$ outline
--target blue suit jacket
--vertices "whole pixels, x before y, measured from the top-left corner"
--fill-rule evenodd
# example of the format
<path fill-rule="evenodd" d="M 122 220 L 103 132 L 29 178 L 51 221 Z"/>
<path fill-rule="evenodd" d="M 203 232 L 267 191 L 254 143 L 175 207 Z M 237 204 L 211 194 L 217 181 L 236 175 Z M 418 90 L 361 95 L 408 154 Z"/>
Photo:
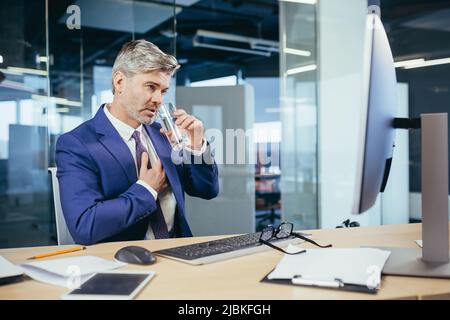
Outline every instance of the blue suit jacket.
<path fill-rule="evenodd" d="M 68 228 L 75 242 L 88 245 L 100 242 L 136 240 L 144 239 L 149 223 L 149 218 L 156 208 L 156 202 L 147 189 L 136 183 L 137 177 L 135 163 L 128 147 L 105 115 L 103 105 L 92 119 L 85 122 L 73 130 L 60 136 L 56 146 L 56 160 L 62 208 Z M 174 224 L 174 236 L 181 237 L 193 236 L 185 217 L 185 203 L 184 192 L 191 196 L 209 199 L 216 197 L 218 193 L 218 172 L 208 146 L 206 153 L 212 161 L 204 161 L 185 151 L 184 157 L 191 157 L 191 164 L 175 165 L 171 158 L 171 147 L 166 137 L 159 132 L 160 126 L 157 122 L 144 127 L 152 141 L 163 166 L 177 203 Z"/>

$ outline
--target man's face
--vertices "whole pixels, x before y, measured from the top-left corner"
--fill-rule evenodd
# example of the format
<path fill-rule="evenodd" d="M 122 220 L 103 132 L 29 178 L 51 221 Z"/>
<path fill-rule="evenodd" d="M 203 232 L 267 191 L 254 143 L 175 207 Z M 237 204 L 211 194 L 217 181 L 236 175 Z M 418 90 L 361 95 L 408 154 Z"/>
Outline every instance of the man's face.
<path fill-rule="evenodd" d="M 124 107 L 127 114 L 130 118 L 142 124 L 152 124 L 156 116 L 156 110 L 162 103 L 164 94 L 166 93 L 169 87 L 171 78 L 169 74 L 159 70 L 155 70 L 155 71 L 139 74 L 129 77 L 124 76 L 123 83 L 122 92 L 119 96 L 121 103 Z"/>

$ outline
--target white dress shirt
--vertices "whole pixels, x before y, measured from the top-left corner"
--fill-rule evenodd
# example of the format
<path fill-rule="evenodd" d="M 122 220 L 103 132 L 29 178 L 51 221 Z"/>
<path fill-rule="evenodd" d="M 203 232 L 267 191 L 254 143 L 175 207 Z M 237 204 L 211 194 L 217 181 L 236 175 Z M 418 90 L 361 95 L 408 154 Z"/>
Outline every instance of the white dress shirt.
<path fill-rule="evenodd" d="M 108 108 L 108 104 L 105 104 L 104 109 L 105 114 L 126 144 L 130 151 L 136 165 L 136 171 L 138 178 L 139 176 L 136 159 L 136 143 L 132 136 L 135 130 L 140 132 L 140 138 L 143 145 L 147 151 L 152 168 L 154 167 L 158 157 L 151 140 L 146 131 L 142 125 L 135 129 L 127 124 L 118 119 L 111 114 Z M 171 231 L 173 227 L 176 207 L 176 200 L 169 183 L 167 188 L 159 193 L 155 190 L 143 180 L 139 180 L 136 182 L 146 188 L 151 194 L 155 200 L 159 199 L 160 204 L 168 230 Z M 202 148 L 198 151 L 185 148 L 197 157 L 205 152 L 207 145 L 206 141 L 204 138 Z M 152 228 L 149 224 L 145 239 L 155 239 Z"/>

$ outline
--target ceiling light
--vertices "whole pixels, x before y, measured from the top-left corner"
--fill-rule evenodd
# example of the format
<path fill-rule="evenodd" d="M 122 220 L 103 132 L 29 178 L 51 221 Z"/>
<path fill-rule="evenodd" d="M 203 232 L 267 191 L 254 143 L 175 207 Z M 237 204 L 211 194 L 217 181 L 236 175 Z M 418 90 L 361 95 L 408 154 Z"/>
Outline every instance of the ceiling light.
<path fill-rule="evenodd" d="M 425 67 L 433 66 L 437 65 L 448 64 L 450 63 L 450 57 L 448 58 L 437 59 L 431 60 L 427 60 L 422 62 L 418 62 L 415 64 L 414 64 L 404 67 L 404 69 L 409 69 Z"/>
<path fill-rule="evenodd" d="M 34 92 L 34 90 L 20 82 L 4 79 L 4 81 L 0 81 L 0 86 L 3 87 L 11 89 L 18 90 L 25 92 L 29 92 L 30 93 Z"/>
<path fill-rule="evenodd" d="M 286 2 L 296 3 L 303 4 L 307 4 L 314 5 L 318 2 L 315 0 L 281 0 L 279 1 Z"/>
<path fill-rule="evenodd" d="M 70 109 L 66 107 L 64 108 L 56 108 L 56 112 L 61 113 L 67 113 L 71 110 Z"/>
<path fill-rule="evenodd" d="M 17 67 L 7 67 L 6 72 L 10 71 L 16 74 L 29 74 L 46 76 L 48 75 L 47 71 L 43 70 L 34 69 Z"/>
<path fill-rule="evenodd" d="M 255 50 L 247 49 L 237 48 L 226 46 L 209 44 L 198 42 L 195 38 L 193 41 L 193 46 L 195 47 L 199 47 L 208 48 L 227 51 L 237 52 L 251 54 L 259 55 L 263 56 L 270 57 L 270 52 L 266 52 Z"/>
<path fill-rule="evenodd" d="M 17 72 L 6 69 L 4 69 L 0 68 L 0 71 L 6 74 L 17 75 L 23 75 L 23 73 L 21 72 Z"/>
<path fill-rule="evenodd" d="M 38 55 L 36 60 L 38 64 L 39 63 L 47 63 L 48 61 L 48 57 L 46 56 L 40 56 Z"/>
<path fill-rule="evenodd" d="M 302 50 L 297 49 L 289 48 L 286 47 L 284 50 L 285 53 L 295 55 L 303 56 L 307 56 L 307 57 L 311 56 L 311 52 L 310 51 Z"/>
<path fill-rule="evenodd" d="M 39 95 L 32 95 L 32 99 L 43 101 L 49 101 L 56 104 L 63 105 L 79 107 L 82 105 L 80 101 L 74 101 L 63 98 L 55 97 L 50 97 Z"/>
<path fill-rule="evenodd" d="M 286 71 L 286 75 L 292 75 L 300 73 L 302 73 L 315 70 L 317 69 L 317 65 L 313 64 L 311 65 L 307 65 L 290 69 Z"/>
<path fill-rule="evenodd" d="M 196 34 L 193 39 L 193 43 L 194 47 L 200 47 L 216 49 L 220 50 L 238 52 L 250 54 L 266 56 L 267 57 L 271 56 L 271 52 L 279 52 L 279 43 L 276 41 L 237 35 L 204 30 L 197 30 Z M 243 43 L 248 45 L 247 47 L 237 46 L 239 45 L 234 46 L 233 43 Z M 215 43 L 208 43 L 204 41 L 207 39 L 213 39 Z"/>
<path fill-rule="evenodd" d="M 422 58 L 418 59 L 416 59 L 400 61 L 394 62 L 394 64 L 395 68 L 404 67 L 417 64 L 418 63 L 422 62 L 425 60 Z"/>

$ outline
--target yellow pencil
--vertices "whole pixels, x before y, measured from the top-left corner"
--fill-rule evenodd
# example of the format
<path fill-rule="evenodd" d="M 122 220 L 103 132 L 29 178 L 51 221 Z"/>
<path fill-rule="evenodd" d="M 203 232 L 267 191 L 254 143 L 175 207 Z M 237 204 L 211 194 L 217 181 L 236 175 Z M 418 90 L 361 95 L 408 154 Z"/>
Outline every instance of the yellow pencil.
<path fill-rule="evenodd" d="M 54 252 L 47 253 L 36 255 L 32 257 L 28 258 L 28 260 L 37 259 L 48 257 L 61 254 L 67 253 L 74 252 L 87 249 L 85 248 L 87 247 L 82 246 L 84 247 L 80 247 L 63 250 Z"/>

